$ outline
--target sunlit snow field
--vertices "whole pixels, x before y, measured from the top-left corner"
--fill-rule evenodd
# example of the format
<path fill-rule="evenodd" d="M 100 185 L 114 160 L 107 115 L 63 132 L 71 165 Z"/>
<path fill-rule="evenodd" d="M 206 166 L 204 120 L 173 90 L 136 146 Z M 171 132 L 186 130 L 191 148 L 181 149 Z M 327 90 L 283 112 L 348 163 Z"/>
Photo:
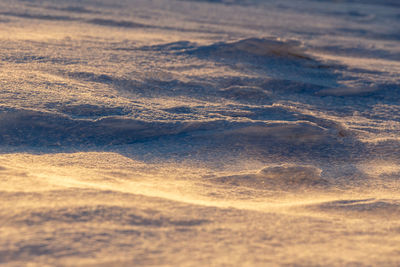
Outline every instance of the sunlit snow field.
<path fill-rule="evenodd" d="M 11 266 L 400 266 L 400 2 L 393 0 L 191 0 L 70 0 L 0 0 L 0 265 Z"/>

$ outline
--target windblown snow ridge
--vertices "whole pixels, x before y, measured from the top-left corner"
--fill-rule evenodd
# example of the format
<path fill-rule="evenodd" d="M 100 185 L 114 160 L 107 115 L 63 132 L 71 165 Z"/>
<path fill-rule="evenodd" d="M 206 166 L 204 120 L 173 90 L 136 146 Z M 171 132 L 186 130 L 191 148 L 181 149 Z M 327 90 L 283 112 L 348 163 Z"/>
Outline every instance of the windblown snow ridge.
<path fill-rule="evenodd" d="M 306 60 L 313 60 L 302 48 L 301 45 L 298 41 L 282 41 L 276 38 L 249 38 L 233 42 L 223 42 L 217 43 L 207 46 L 200 47 L 191 52 L 200 55 L 214 55 L 222 57 L 236 57 L 240 56 L 249 57 L 276 57 L 289 59 Z"/>
<path fill-rule="evenodd" d="M 199 138 L 209 138 L 221 144 L 239 145 L 241 147 L 254 146 L 261 150 L 276 146 L 274 140 L 278 140 L 282 143 L 293 147 L 308 145 L 312 146 L 331 145 L 335 144 L 342 138 L 341 129 L 331 125 L 326 128 L 320 126 L 310 121 L 290 121 L 284 122 L 236 120 L 222 119 L 194 120 L 170 120 L 156 119 L 151 121 L 144 119 L 115 115 L 122 111 L 114 108 L 103 108 L 89 105 L 84 107 L 88 113 L 74 113 L 72 117 L 61 113 L 26 110 L 8 110 L 0 114 L 0 144 L 12 145 L 45 146 L 82 145 L 95 146 L 128 144 L 162 137 L 173 136 L 179 139 L 185 136 L 192 139 Z M 103 112 L 109 112 L 114 115 L 97 117 Z M 73 108 L 64 111 L 68 113 L 77 111 Z M 78 107 L 79 111 L 83 112 L 83 108 Z M 87 117 L 82 115 L 94 115 Z"/>

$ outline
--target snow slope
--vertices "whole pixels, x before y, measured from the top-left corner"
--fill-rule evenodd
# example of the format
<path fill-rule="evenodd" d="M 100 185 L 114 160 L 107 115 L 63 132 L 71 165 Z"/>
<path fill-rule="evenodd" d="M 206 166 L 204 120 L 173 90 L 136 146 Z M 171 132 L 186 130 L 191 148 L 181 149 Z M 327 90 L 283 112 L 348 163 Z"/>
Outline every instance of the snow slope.
<path fill-rule="evenodd" d="M 79 1 L 43 0 L 24 1 L 4 0 L 0 2 L 0 221 L 0 266 L 130 266 L 134 265 L 183 266 L 263 266 L 267 265 L 330 266 L 395 266 L 400 264 L 400 183 L 400 7 L 396 0 L 370 1 L 286 0 L 279 1 L 235 0 L 120 0 L 116 1 L 98 0 Z"/>

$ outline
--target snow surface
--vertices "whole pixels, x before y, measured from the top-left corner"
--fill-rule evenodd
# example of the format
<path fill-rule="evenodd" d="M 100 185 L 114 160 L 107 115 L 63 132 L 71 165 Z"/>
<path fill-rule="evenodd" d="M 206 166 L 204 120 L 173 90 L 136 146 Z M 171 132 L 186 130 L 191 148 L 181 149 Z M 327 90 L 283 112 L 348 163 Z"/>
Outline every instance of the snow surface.
<path fill-rule="evenodd" d="M 1 0 L 0 8 L 0 265 L 9 266 L 278 266 L 398 266 L 400 262 L 400 5 L 396 0 L 292 0 L 270 1 L 248 0 L 70 0 Z"/>

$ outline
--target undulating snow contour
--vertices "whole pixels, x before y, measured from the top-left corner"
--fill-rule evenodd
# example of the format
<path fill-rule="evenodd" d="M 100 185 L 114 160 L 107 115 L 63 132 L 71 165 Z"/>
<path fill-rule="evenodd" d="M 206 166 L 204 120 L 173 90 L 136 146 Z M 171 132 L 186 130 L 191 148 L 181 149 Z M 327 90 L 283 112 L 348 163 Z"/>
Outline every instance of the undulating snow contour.
<path fill-rule="evenodd" d="M 0 0 L 0 265 L 9 266 L 347 266 L 400 266 L 400 3 L 395 0 L 114 0 Z"/>

